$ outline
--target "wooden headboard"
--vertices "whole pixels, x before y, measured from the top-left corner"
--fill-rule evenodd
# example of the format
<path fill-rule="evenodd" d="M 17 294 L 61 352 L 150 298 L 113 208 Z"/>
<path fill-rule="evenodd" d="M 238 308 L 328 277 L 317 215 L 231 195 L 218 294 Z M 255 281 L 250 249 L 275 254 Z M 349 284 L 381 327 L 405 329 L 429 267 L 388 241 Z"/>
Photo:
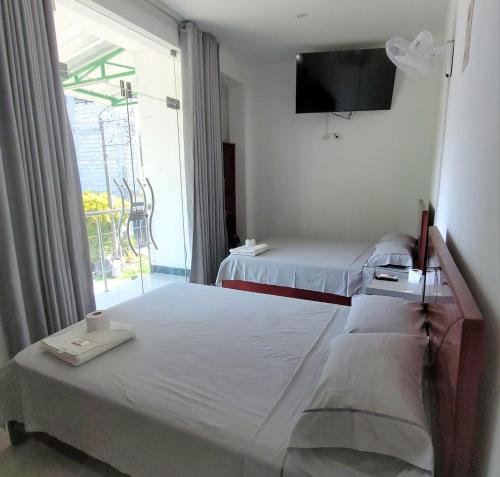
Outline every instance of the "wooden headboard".
<path fill-rule="evenodd" d="M 430 387 L 436 455 L 436 476 L 441 477 L 470 477 L 479 385 L 483 365 L 482 361 L 484 324 L 480 311 L 469 289 L 437 228 L 430 226 L 429 233 L 428 266 L 434 268 L 426 273 L 426 296 L 425 300 L 431 341 L 431 366 Z"/>
<path fill-rule="evenodd" d="M 428 229 L 431 224 L 430 221 L 430 216 L 429 209 L 425 203 L 424 200 L 420 199 L 419 204 L 420 234 L 418 240 L 417 263 L 416 269 L 417 268 L 423 271 L 425 269 L 428 235 Z"/>

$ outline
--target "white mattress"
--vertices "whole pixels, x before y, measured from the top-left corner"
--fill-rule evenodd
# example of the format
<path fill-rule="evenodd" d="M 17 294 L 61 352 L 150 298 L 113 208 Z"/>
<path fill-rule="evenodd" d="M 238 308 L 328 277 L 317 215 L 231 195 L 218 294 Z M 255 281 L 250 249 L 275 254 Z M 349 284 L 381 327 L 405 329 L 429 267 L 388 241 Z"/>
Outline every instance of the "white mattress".
<path fill-rule="evenodd" d="M 262 241 L 270 245 L 270 250 L 256 257 L 237 255 L 229 255 L 221 264 L 216 283 L 220 286 L 224 280 L 236 280 L 329 293 L 345 296 L 352 296 L 361 290 L 363 283 L 363 266 L 373 250 L 373 244 L 364 242 L 353 242 L 290 238 L 284 239 L 276 238 Z"/>
<path fill-rule="evenodd" d="M 27 430 L 46 432 L 132 476 L 197 477 L 307 477 L 383 475 L 387 477 L 422 475 L 402 472 L 415 471 L 403 464 L 375 456 L 385 467 L 384 473 L 360 473 L 359 465 L 369 469 L 374 456 L 360 454 L 335 459 L 335 453 L 318 454 L 314 451 L 287 457 L 286 448 L 295 419 L 308 403 L 327 355 L 329 341 L 342 330 L 348 309 L 332 305 L 181 283 L 169 285 L 111 309 L 111 319 L 135 325 L 137 337 L 77 368 L 73 367 L 42 351 L 38 343 L 20 353 L 0 371 L 0 421 L 17 420 L 25 423 Z"/>

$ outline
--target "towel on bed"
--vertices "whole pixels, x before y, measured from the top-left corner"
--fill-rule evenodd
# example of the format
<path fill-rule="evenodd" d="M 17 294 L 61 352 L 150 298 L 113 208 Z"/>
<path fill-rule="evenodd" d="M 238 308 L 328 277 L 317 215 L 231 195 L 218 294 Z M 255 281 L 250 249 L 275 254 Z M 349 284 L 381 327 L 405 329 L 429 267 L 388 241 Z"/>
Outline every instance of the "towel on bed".
<path fill-rule="evenodd" d="M 263 243 L 264 244 L 260 244 L 248 247 L 247 246 L 243 246 L 232 249 L 230 249 L 230 253 L 234 255 L 256 256 L 269 250 L 269 246 L 267 244 Z"/>
<path fill-rule="evenodd" d="M 111 322 L 109 329 L 91 332 L 87 332 L 85 327 L 81 323 L 63 331 L 42 340 L 40 345 L 43 349 L 64 361 L 74 366 L 78 366 L 94 358 L 126 341 L 135 337 L 135 328 L 130 325 L 123 324 L 116 322 Z"/>

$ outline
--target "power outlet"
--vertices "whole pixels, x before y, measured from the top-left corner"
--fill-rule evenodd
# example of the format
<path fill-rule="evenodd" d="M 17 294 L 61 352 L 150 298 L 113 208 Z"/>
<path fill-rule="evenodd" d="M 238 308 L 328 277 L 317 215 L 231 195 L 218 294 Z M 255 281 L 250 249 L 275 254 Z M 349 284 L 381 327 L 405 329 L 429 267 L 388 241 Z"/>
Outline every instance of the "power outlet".
<path fill-rule="evenodd" d="M 343 135 L 340 133 L 335 132 L 333 133 L 329 133 L 322 136 L 322 140 L 326 141 L 330 140 L 339 141 L 343 140 Z"/>

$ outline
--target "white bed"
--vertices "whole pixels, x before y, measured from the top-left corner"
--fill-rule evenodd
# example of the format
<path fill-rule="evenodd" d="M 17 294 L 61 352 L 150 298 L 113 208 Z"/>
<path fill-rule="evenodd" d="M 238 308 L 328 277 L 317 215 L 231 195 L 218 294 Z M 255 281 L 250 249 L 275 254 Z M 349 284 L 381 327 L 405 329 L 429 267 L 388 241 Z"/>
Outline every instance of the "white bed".
<path fill-rule="evenodd" d="M 20 353 L 0 371 L 0 422 L 16 420 L 25 424 L 27 431 L 45 432 L 132 476 L 193 477 L 351 477 L 371 476 L 410 477 L 430 475 L 393 458 L 344 450 L 310 450 L 287 453 L 287 443 L 298 415 L 305 409 L 327 356 L 329 343 L 343 328 L 349 308 L 340 306 L 196 285 L 172 284 L 110 309 L 111 319 L 135 325 L 137 338 L 87 363 L 75 368 L 42 351 L 38 343 Z"/>
<path fill-rule="evenodd" d="M 370 283 L 377 269 L 394 273 L 406 272 L 414 266 L 422 270 L 424 266 L 429 219 L 429 210 L 421 199 L 419 205 L 419 240 L 394 232 L 385 235 L 375 243 L 350 241 L 324 240 L 309 238 L 269 238 L 261 241 L 271 246 L 268 251 L 257 256 L 237 255 L 230 255 L 221 263 L 216 281 L 216 285 L 235 289 L 344 305 L 349 305 L 352 296 L 364 292 L 365 287 Z M 415 241 L 413 250 L 404 250 L 413 239 Z"/>
<path fill-rule="evenodd" d="M 363 266 L 373 251 L 374 244 L 367 242 L 356 242 L 290 238 L 275 238 L 263 240 L 270 246 L 270 250 L 258 256 L 230 255 L 221 263 L 216 283 L 221 286 L 224 281 L 234 280 L 286 287 L 339 295 L 349 297 L 359 292 L 363 284 Z"/>

